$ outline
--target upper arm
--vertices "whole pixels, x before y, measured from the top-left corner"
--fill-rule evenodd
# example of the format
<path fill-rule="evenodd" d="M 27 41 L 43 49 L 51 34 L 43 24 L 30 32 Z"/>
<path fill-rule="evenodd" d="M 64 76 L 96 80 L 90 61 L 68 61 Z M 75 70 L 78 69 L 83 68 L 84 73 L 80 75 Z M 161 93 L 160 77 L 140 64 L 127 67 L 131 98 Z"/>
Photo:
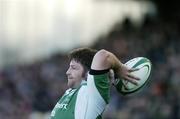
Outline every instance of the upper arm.
<path fill-rule="evenodd" d="M 92 62 L 91 67 L 91 69 L 97 70 L 101 70 L 108 69 L 111 67 L 111 64 L 108 62 L 109 52 L 105 50 L 99 50 L 95 55 Z"/>

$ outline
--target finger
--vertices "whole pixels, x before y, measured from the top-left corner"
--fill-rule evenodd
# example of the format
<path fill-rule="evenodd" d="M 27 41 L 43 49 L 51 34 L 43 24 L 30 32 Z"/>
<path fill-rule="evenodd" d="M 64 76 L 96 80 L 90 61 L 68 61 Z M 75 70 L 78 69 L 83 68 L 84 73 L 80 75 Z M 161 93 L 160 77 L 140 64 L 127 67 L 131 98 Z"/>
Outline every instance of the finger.
<path fill-rule="evenodd" d="M 140 78 L 135 76 L 134 75 L 129 73 L 128 76 L 129 77 L 133 79 L 134 80 L 140 80 Z"/>
<path fill-rule="evenodd" d="M 138 85 L 137 81 L 136 81 L 133 79 L 129 77 L 124 78 L 131 83 L 135 85 Z"/>
<path fill-rule="evenodd" d="M 109 72 L 110 72 L 110 74 L 114 75 L 114 72 L 111 68 Z"/>
<path fill-rule="evenodd" d="M 132 68 L 127 71 L 131 72 L 138 71 L 140 69 L 138 68 Z"/>
<path fill-rule="evenodd" d="M 111 73 L 109 75 L 111 79 L 114 79 L 115 75 L 113 70 L 111 68 L 109 72 Z"/>

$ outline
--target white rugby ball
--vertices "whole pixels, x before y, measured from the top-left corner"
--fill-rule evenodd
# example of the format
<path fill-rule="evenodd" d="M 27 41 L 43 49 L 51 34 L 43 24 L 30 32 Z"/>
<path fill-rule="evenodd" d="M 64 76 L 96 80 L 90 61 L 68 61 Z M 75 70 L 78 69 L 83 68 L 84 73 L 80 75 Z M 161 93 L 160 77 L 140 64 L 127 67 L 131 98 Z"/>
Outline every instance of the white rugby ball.
<path fill-rule="evenodd" d="M 123 79 L 119 79 L 119 82 L 118 82 L 116 87 L 119 92 L 123 94 L 130 94 L 135 92 L 142 88 L 146 83 L 148 81 L 151 71 L 151 64 L 150 60 L 144 57 L 138 57 L 134 58 L 125 63 L 125 65 L 129 68 L 138 68 L 139 70 L 132 72 L 133 75 L 139 78 L 140 78 L 140 80 L 136 80 L 138 84 L 139 85 L 132 84 L 132 83 L 128 81 Z"/>

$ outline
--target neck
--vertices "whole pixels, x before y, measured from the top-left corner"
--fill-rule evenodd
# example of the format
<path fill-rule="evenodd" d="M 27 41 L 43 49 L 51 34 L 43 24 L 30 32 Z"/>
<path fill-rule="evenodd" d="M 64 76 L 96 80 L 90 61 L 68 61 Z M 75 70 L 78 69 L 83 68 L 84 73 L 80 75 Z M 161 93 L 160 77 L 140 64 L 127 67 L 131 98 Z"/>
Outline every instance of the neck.
<path fill-rule="evenodd" d="M 77 83 L 73 86 L 70 88 L 75 89 L 76 89 L 80 87 L 80 86 L 86 82 L 84 79 L 82 81 Z"/>

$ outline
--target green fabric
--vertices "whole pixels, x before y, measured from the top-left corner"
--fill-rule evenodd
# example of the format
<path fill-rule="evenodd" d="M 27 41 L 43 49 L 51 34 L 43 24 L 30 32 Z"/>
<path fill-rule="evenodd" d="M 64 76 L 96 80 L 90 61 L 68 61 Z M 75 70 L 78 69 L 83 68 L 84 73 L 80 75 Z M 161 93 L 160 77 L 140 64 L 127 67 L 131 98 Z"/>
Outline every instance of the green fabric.
<path fill-rule="evenodd" d="M 76 118 L 74 116 L 75 105 L 77 97 L 78 91 L 80 89 L 75 89 L 77 90 L 71 90 L 69 94 L 65 94 L 58 102 L 53 110 L 55 113 L 56 114 L 52 117 L 51 115 L 51 119 L 72 119 Z"/>
<path fill-rule="evenodd" d="M 95 119 L 102 119 L 102 116 L 100 115 Z"/>
<path fill-rule="evenodd" d="M 98 90 L 100 94 L 108 105 L 110 97 L 110 87 L 109 76 L 107 72 L 106 74 L 96 75 L 94 75 L 94 80 L 96 87 Z"/>

